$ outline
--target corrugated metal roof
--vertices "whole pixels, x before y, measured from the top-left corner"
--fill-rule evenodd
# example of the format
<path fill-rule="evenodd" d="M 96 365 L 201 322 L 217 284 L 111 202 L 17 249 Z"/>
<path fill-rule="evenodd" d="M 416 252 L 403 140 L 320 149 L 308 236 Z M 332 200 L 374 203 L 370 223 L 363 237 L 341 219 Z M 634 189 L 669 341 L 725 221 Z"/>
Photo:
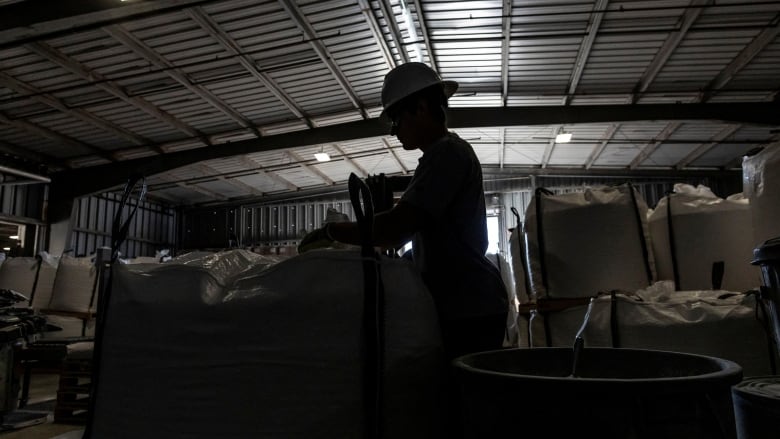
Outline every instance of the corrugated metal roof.
<path fill-rule="evenodd" d="M 462 109 L 536 107 L 550 109 L 532 123 L 507 118 L 470 125 L 468 116 L 453 129 L 472 143 L 484 167 L 523 175 L 551 169 L 594 172 L 660 169 L 673 172 L 738 166 L 741 154 L 778 139 L 778 116 L 768 123 L 713 118 L 703 110 L 700 118 L 661 117 L 648 111 L 646 120 L 623 120 L 618 106 L 594 123 L 571 123 L 577 109 L 621 105 L 631 106 L 776 102 L 780 85 L 780 1 L 707 0 L 583 1 L 574 3 L 554 0 L 519 1 L 365 0 L 194 0 L 110 5 L 88 0 L 94 13 L 46 22 L 31 0 L 0 6 L 0 13 L 19 13 L 21 26 L 0 29 L 0 148 L 7 162 L 22 167 L 41 161 L 54 173 L 77 167 L 87 180 L 102 164 L 117 175 L 148 163 L 161 154 L 172 154 L 160 176 L 150 176 L 152 195 L 183 204 L 230 200 L 344 184 L 350 172 L 361 174 L 402 174 L 414 171 L 420 152 L 403 150 L 397 140 L 368 125 L 381 111 L 380 94 L 384 75 L 397 64 L 421 60 L 461 85 L 449 106 Z M 334 158 L 331 162 L 317 163 L 311 154 L 324 149 Z M 562 131 L 573 134 L 572 143 L 556 144 L 553 137 Z"/>

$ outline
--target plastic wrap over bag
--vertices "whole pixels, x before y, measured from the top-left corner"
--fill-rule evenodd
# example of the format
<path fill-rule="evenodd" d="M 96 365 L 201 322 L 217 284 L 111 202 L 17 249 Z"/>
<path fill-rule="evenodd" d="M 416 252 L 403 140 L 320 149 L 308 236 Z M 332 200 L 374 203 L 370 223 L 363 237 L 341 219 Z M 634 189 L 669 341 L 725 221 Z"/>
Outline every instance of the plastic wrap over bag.
<path fill-rule="evenodd" d="M 757 154 L 743 159 L 743 193 L 750 201 L 752 215 L 754 239 L 753 248 L 758 247 L 768 240 L 780 236 L 780 189 L 780 142 L 775 142 Z"/>
<path fill-rule="evenodd" d="M 591 347 L 614 347 L 661 350 L 707 355 L 734 361 L 742 366 L 746 377 L 771 373 L 772 356 L 777 355 L 770 351 L 763 315 L 757 308 L 756 295 L 721 290 L 675 291 L 673 282 L 663 281 L 631 294 L 616 294 L 614 304 L 610 295 L 602 295 L 595 300 L 584 334 L 585 345 Z M 547 346 L 549 337 L 550 346 L 571 346 L 575 336 L 582 324 L 587 306 L 577 306 L 538 317 L 532 329 L 533 346 Z M 525 318 L 524 331 L 528 332 L 528 322 Z"/>
<path fill-rule="evenodd" d="M 363 345 L 362 320 L 364 291 L 363 260 L 357 251 L 313 251 L 274 263 L 248 252 L 233 251 L 151 265 L 116 265 L 103 338 L 97 402 L 92 425 L 95 438 L 362 438 L 364 410 L 372 405 L 363 400 Z M 385 335 L 382 425 L 385 438 L 436 438 L 439 377 L 443 362 L 435 307 L 421 279 L 409 261 L 383 258 L 379 264 L 385 292 Z"/>
<path fill-rule="evenodd" d="M 748 200 L 740 196 L 734 196 L 724 199 L 716 196 L 705 186 L 695 187 L 678 183 L 675 187 L 675 193 L 662 198 L 648 220 L 653 251 L 659 279 L 677 280 L 677 290 L 722 289 L 733 291 L 746 291 L 760 286 L 760 273 L 759 268 L 751 265 L 753 242 L 751 211 Z M 669 211 L 673 217 L 669 222 Z"/>
<path fill-rule="evenodd" d="M 655 279 L 655 267 L 650 247 L 646 216 L 647 206 L 640 194 L 630 184 L 614 187 L 586 188 L 583 192 L 560 194 L 537 191 L 526 210 L 525 218 L 531 295 L 537 298 L 568 298 L 592 296 L 602 291 L 621 290 L 633 291 L 651 284 Z"/>

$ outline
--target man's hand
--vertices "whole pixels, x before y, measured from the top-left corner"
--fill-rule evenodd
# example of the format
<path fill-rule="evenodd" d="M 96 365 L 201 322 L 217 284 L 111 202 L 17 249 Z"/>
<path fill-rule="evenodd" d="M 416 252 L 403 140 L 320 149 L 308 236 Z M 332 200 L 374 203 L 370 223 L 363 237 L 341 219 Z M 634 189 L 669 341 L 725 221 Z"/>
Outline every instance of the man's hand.
<path fill-rule="evenodd" d="M 303 238 L 297 248 L 299 255 L 313 249 L 328 247 L 331 246 L 334 241 L 331 237 L 328 231 L 328 223 L 326 225 L 307 234 Z"/>

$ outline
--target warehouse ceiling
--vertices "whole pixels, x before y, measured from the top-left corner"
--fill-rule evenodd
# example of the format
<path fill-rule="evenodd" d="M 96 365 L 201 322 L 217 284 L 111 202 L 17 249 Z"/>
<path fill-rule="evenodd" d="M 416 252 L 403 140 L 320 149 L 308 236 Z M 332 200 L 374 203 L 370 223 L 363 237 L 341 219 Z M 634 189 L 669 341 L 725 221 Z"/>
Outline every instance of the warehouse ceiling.
<path fill-rule="evenodd" d="M 451 100 L 449 127 L 473 144 L 487 175 L 604 175 L 714 173 L 739 169 L 743 155 L 780 139 L 780 1 L 706 0 L 610 1 L 259 0 L 0 0 L 0 171 L 13 180 L 53 179 L 58 196 L 77 196 L 119 187 L 133 172 L 146 175 L 150 196 L 176 204 L 192 205 L 296 194 L 342 186 L 350 173 L 400 175 L 412 173 L 421 153 L 403 150 L 378 117 L 383 76 L 396 65 L 418 60 L 433 66 L 443 78 L 459 81 L 460 89 Z M 326 152 L 332 160 L 318 163 L 313 154 Z M 569 143 L 556 142 L 557 134 L 572 134 Z"/>

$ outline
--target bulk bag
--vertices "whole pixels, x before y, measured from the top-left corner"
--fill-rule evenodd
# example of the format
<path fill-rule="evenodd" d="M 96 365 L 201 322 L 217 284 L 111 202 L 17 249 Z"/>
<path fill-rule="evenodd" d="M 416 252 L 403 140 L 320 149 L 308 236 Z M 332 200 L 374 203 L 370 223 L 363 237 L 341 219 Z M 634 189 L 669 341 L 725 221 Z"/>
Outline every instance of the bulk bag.
<path fill-rule="evenodd" d="M 780 142 L 775 142 L 765 148 L 760 152 L 752 156 L 745 157 L 742 164 L 743 172 L 743 193 L 749 199 L 752 212 L 753 232 L 753 248 L 758 247 L 768 240 L 780 236 L 780 189 Z"/>
<path fill-rule="evenodd" d="M 524 304 L 534 302 L 536 298 L 531 296 L 528 285 L 528 277 L 527 273 L 528 269 L 525 236 L 522 222 L 516 227 L 511 230 L 509 241 L 509 253 L 511 257 L 511 262 L 513 277 L 513 282 L 517 304 Z"/>
<path fill-rule="evenodd" d="M 96 312 L 97 304 L 97 294 L 98 280 L 97 269 L 92 258 L 88 257 L 75 257 L 63 255 L 59 262 L 48 309 L 55 311 L 62 311 L 88 314 Z"/>
<path fill-rule="evenodd" d="M 732 291 L 746 291 L 760 286 L 760 270 L 751 264 L 753 247 L 752 222 L 749 201 L 740 195 L 724 199 L 717 196 L 705 186 L 694 187 L 686 184 L 675 184 L 673 193 L 661 199 L 648 219 L 654 256 L 659 280 L 673 280 L 677 290 L 693 290 L 722 289 Z"/>
<path fill-rule="evenodd" d="M 363 400 L 363 372 L 376 366 L 364 364 L 363 304 L 365 295 L 363 273 L 364 260 L 356 250 L 315 250 L 270 265 L 262 256 L 239 250 L 159 264 L 113 265 L 112 291 L 108 301 L 99 353 L 100 363 L 95 407 L 91 423 L 93 438 L 131 438 L 362 438 L 364 413 L 373 403 Z M 381 257 L 377 269 L 384 287 L 384 349 L 381 421 L 384 438 L 435 438 L 439 392 L 438 374 L 442 369 L 442 351 L 435 306 L 411 261 Z"/>
<path fill-rule="evenodd" d="M 526 211 L 525 220 L 531 293 L 536 299 L 589 297 L 603 291 L 620 290 L 632 291 L 646 287 L 655 281 L 655 268 L 650 249 L 646 215 L 648 205 L 632 185 L 625 184 L 616 187 L 586 188 L 583 192 L 556 194 L 544 189 L 537 189 Z"/>
<path fill-rule="evenodd" d="M 18 303 L 17 307 L 31 307 L 35 309 L 44 309 L 48 307 L 51 296 L 58 263 L 58 259 L 43 252 L 37 257 L 17 257 L 7 258 L 0 268 L 0 288 L 14 290 L 33 300 Z"/>
<path fill-rule="evenodd" d="M 676 351 L 717 357 L 733 361 L 743 367 L 745 376 L 773 374 L 777 357 L 766 331 L 766 315 L 755 294 L 720 290 L 676 291 L 672 281 L 661 281 L 646 289 L 630 294 L 607 294 L 595 298 L 583 337 L 587 347 L 612 347 Z M 526 317 L 522 322 L 526 338 L 530 327 L 533 346 L 572 346 L 587 310 L 586 304 L 538 315 L 531 327 Z"/>
<path fill-rule="evenodd" d="M 485 255 L 499 271 L 506 290 L 508 307 L 507 314 L 507 320 L 504 341 L 501 343 L 506 347 L 516 346 L 518 333 L 516 324 L 517 314 L 517 306 L 518 302 L 515 288 L 512 262 L 502 253 L 489 253 Z"/>

